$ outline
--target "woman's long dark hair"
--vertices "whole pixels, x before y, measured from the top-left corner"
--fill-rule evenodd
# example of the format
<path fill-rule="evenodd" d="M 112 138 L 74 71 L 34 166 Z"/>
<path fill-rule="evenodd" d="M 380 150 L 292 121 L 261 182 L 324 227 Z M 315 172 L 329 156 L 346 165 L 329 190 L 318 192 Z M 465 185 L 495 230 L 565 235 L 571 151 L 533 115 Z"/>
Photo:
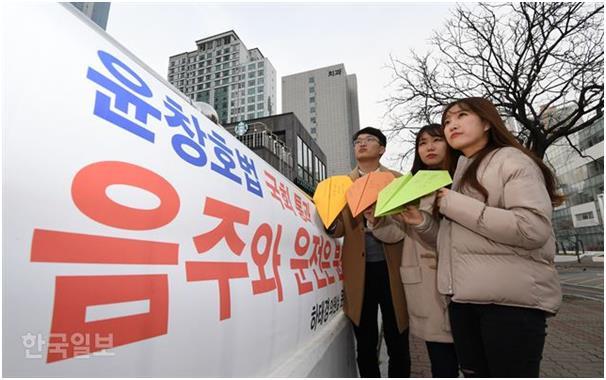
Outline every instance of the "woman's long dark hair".
<path fill-rule="evenodd" d="M 440 170 L 447 170 L 452 178 L 453 178 L 458 159 L 461 154 L 462 153 L 451 148 L 446 142 L 444 131 L 444 127 L 439 124 L 433 123 L 423 126 L 417 133 L 415 143 L 415 151 L 413 164 L 410 172 L 414 175 L 420 170 L 429 170 L 428 166 L 422 161 L 418 150 L 421 137 L 426 133 L 431 136 L 436 137 L 441 137 L 444 141 L 446 145 L 446 154 L 440 166 Z M 432 214 L 435 219 L 439 217 L 438 199 L 436 197 L 432 209 Z"/>
<path fill-rule="evenodd" d="M 477 156 L 468 167 L 462 177 L 460 185 L 461 187 L 466 184 L 480 192 L 487 201 L 488 193 L 484 186 L 478 181 L 477 175 L 477 171 L 480 164 L 487 155 L 494 150 L 503 147 L 513 147 L 521 151 L 533 160 L 541 170 L 549 196 L 553 205 L 556 206 L 562 203 L 564 199 L 562 195 L 557 193 L 557 185 L 555 177 L 551 170 L 532 152 L 521 145 L 518 141 L 507 129 L 495 106 L 489 100 L 478 97 L 470 97 L 453 102 L 447 105 L 442 114 L 442 124 L 443 126 L 448 112 L 453 106 L 458 105 L 461 109 L 472 112 L 479 116 L 481 120 L 487 122 L 491 127 L 488 131 L 488 141 L 487 145 L 474 155 Z"/>
<path fill-rule="evenodd" d="M 445 143 L 447 142 L 444 133 L 444 128 L 441 124 L 431 123 L 420 128 L 416 135 L 414 160 L 410 172 L 414 175 L 420 170 L 426 170 L 430 169 L 424 164 L 419 154 L 419 145 L 422 135 L 426 133 L 431 136 L 435 137 L 439 137 L 443 139 Z M 446 145 L 446 149 L 447 149 L 445 157 L 440 166 L 440 170 L 448 170 L 451 176 L 452 177 L 456 168 L 457 160 L 461 153 L 453 149 L 447 144 Z"/>

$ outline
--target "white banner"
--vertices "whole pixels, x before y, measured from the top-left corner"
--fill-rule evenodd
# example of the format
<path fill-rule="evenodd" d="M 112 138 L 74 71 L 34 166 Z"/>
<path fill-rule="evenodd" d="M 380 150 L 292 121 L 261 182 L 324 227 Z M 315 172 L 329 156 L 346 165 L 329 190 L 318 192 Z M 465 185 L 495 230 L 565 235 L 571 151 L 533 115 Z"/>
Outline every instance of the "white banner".
<path fill-rule="evenodd" d="M 342 306 L 342 292 L 339 243 L 326 236 L 310 198 L 222 128 L 211 123 L 171 87 L 107 35 L 63 4 L 10 4 L 2 12 L 4 38 L 3 131 L 3 376 L 88 377 L 131 376 L 264 376 L 313 338 Z M 141 34 L 148 27 L 141 19 Z"/>

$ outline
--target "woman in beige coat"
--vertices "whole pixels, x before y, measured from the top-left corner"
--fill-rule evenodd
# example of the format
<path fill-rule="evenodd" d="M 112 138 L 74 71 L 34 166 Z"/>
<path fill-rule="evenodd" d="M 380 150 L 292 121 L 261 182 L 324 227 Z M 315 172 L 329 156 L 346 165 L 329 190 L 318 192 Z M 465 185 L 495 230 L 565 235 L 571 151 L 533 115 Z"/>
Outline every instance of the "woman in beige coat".
<path fill-rule="evenodd" d="M 449 323 L 446 297 L 437 292 L 436 280 L 437 258 L 435 250 L 418 238 L 414 229 L 401 222 L 397 216 L 375 219 L 369 211 L 365 216 L 376 224 L 369 223 L 375 237 L 384 242 L 390 244 L 404 239 L 400 270 L 401 278 L 408 307 L 410 333 L 425 341 L 431 365 L 432 376 L 436 378 L 447 378 L 458 377 L 458 365 Z M 414 162 L 410 171 L 415 175 L 419 170 L 446 169 L 453 174 L 456 163 L 448 153 L 449 149 L 444 136 L 443 127 L 439 124 L 429 124 L 419 130 L 416 137 Z M 431 213 L 435 197 L 431 196 L 421 199 L 420 208 Z"/>
<path fill-rule="evenodd" d="M 552 208 L 563 200 L 557 193 L 554 176 L 544 163 L 519 144 L 506 128 L 494 105 L 484 98 L 468 98 L 451 103 L 444 109 L 442 120 L 448 145 L 464 154 L 458 162 L 451 189 L 442 189 L 437 193 L 439 212 L 443 217 L 438 220 L 410 205 L 403 214 L 403 220 L 414 228 L 428 244 L 437 244 L 438 261 L 438 291 L 450 296 L 449 315 L 457 355 L 462 372 L 467 377 L 538 377 L 546 333 L 546 317 L 556 314 L 561 301 L 561 290 L 554 264 L 555 242 L 551 221 Z"/>

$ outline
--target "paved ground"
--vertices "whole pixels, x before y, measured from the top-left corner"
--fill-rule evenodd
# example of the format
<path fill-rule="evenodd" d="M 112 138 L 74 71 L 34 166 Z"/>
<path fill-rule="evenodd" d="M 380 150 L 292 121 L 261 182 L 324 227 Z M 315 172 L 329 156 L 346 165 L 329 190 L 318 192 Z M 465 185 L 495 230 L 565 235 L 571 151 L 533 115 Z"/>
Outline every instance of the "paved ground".
<path fill-rule="evenodd" d="M 557 266 L 563 285 L 587 287 L 596 291 L 601 289 L 601 300 L 591 299 L 565 295 L 560 311 L 556 317 L 548 319 L 548 328 L 541 369 L 541 377 L 604 378 L 604 340 L 603 265 L 595 266 L 584 263 L 571 265 Z M 424 342 L 412 336 L 410 342 L 412 365 L 411 377 L 431 377 L 430 366 Z M 383 376 L 387 377 L 387 356 L 384 343 L 381 348 L 381 369 Z"/>

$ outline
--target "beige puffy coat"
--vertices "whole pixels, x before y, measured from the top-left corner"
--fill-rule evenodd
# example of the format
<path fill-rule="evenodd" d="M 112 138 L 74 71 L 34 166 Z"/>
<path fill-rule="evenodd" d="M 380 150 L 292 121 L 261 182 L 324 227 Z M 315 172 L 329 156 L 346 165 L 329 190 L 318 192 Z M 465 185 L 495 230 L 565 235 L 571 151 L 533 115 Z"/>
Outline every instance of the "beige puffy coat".
<path fill-rule="evenodd" d="M 372 227 L 373 233 L 378 239 L 388 243 L 392 243 L 404 239 L 400 271 L 408 308 L 410 333 L 426 341 L 448 343 L 453 342 L 449 323 L 446 297 L 438 292 L 436 280 L 437 258 L 436 252 L 418 237 L 414 229 L 388 216 L 380 219 Z M 431 212 L 435 198 L 433 194 L 422 199 L 420 205 L 421 209 Z"/>
<path fill-rule="evenodd" d="M 561 301 L 561 289 L 554 261 L 556 246 L 551 220 L 552 206 L 540 169 L 531 159 L 518 149 L 508 147 L 495 150 L 484 159 L 477 171 L 477 179 L 488 191 L 489 197 L 485 203 L 481 194 L 468 186 L 459 189 L 459 182 L 471 159 L 460 157 L 455 173 L 452 190 L 440 202 L 440 212 L 444 216 L 439 223 L 426 212 L 424 222 L 414 228 L 426 242 L 436 244 L 440 259 L 438 265 L 438 290 L 443 294 L 452 295 L 452 301 L 463 303 L 496 304 L 540 309 L 554 314 L 558 311 Z"/>

